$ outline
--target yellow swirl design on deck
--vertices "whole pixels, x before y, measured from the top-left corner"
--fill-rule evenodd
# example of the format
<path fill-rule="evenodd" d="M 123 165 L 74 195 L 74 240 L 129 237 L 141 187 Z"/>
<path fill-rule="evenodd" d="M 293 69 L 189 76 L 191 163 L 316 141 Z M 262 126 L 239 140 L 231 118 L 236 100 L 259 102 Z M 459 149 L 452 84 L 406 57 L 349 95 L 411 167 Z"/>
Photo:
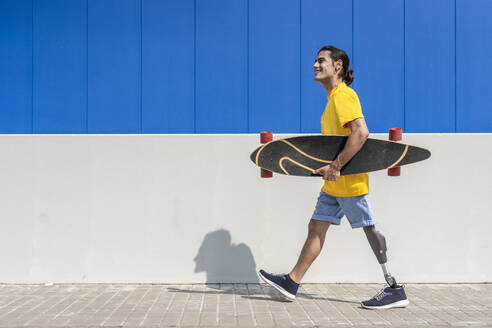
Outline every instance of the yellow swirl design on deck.
<path fill-rule="evenodd" d="M 390 166 L 387 168 L 392 168 L 396 166 L 405 156 L 408 150 L 409 146 L 410 145 L 406 145 L 406 146 L 402 154 L 398 160 L 396 161 Z"/>
<path fill-rule="evenodd" d="M 324 160 L 310 155 L 304 152 L 285 139 L 281 139 L 277 141 L 279 141 L 283 142 L 291 147 L 297 151 L 297 152 L 306 157 L 319 162 L 326 163 L 328 164 L 334 162 L 330 160 Z M 284 160 L 288 160 L 293 163 L 309 171 L 314 172 L 315 170 L 294 160 L 287 156 L 283 156 L 279 161 L 279 166 L 286 175 L 290 175 L 285 169 L 282 164 Z M 258 149 L 255 160 L 257 166 L 260 154 L 265 147 L 271 142 L 268 143 L 264 144 L 263 146 Z"/>
<path fill-rule="evenodd" d="M 267 143 L 263 145 L 258 151 L 256 155 L 256 160 L 255 158 L 256 164 L 257 165 L 258 165 L 258 161 L 260 153 L 268 143 Z"/>
<path fill-rule="evenodd" d="M 315 170 L 309 167 L 297 162 L 293 160 L 289 157 L 285 156 L 286 157 L 282 157 L 279 161 L 279 165 L 280 167 L 286 175 L 290 175 L 283 166 L 282 163 L 284 160 L 288 160 L 293 163 L 309 171 L 314 172 Z"/>
<path fill-rule="evenodd" d="M 285 143 L 293 148 L 301 154 L 311 159 L 325 163 L 332 163 L 332 161 L 324 160 L 317 158 L 313 156 L 309 155 L 302 151 L 298 148 L 288 141 L 284 139 L 280 139 L 282 140 L 278 140 Z"/>

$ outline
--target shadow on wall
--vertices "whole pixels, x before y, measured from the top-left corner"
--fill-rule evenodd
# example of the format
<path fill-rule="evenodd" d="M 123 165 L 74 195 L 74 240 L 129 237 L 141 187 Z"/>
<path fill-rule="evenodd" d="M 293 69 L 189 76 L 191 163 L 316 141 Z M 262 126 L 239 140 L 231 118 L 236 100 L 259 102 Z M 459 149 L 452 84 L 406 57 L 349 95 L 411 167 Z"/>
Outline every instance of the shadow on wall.
<path fill-rule="evenodd" d="M 231 244 L 231 235 L 229 231 L 221 229 L 209 233 L 205 236 L 197 255 L 194 259 L 195 263 L 195 272 L 206 272 L 206 283 L 258 283 L 259 279 L 256 272 L 256 264 L 250 249 L 246 244 Z"/>

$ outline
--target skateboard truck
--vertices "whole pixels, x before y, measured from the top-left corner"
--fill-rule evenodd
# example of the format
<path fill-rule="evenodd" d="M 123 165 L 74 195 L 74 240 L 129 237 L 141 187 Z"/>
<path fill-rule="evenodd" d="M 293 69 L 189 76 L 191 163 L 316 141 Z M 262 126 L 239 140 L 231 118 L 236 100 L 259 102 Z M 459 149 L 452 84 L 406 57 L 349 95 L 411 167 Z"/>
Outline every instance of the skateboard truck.
<path fill-rule="evenodd" d="M 260 142 L 261 144 L 265 144 L 272 141 L 273 139 L 273 135 L 272 131 L 261 131 L 260 134 Z M 273 172 L 265 169 L 263 168 L 261 168 L 261 178 L 272 178 L 273 176 Z"/>
<path fill-rule="evenodd" d="M 389 140 L 394 141 L 401 141 L 402 139 L 402 129 L 400 128 L 390 128 L 389 131 Z M 390 168 L 389 167 L 387 172 L 388 176 L 400 176 L 401 172 L 401 168 L 398 166 Z"/>

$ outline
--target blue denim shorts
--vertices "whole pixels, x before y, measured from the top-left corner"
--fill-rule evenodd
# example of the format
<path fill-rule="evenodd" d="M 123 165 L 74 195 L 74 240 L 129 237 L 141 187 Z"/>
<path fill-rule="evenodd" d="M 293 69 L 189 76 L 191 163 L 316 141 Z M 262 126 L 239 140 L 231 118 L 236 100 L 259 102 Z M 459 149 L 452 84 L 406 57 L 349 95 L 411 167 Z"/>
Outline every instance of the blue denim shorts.
<path fill-rule="evenodd" d="M 339 225 L 344 215 L 346 216 L 349 221 L 352 228 L 358 228 L 368 226 L 375 225 L 376 221 L 373 216 L 368 197 L 368 194 L 352 197 L 335 197 L 321 191 L 313 214 L 312 219 L 323 221 L 328 221 L 335 225 Z"/>

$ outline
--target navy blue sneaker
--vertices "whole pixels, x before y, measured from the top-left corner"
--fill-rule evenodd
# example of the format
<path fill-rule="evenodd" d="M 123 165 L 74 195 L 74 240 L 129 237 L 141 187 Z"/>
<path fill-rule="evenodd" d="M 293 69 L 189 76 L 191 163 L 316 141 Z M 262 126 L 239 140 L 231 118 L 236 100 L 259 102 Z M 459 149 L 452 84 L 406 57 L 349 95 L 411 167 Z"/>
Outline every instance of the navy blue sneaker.
<path fill-rule="evenodd" d="M 397 307 L 406 307 L 409 303 L 404 290 L 403 285 L 398 288 L 387 287 L 383 289 L 376 295 L 372 299 L 365 301 L 361 302 L 361 304 L 364 308 L 371 309 L 385 309 Z"/>
<path fill-rule="evenodd" d="M 292 301 L 296 298 L 297 292 L 300 285 L 292 280 L 288 274 L 284 275 L 277 275 L 269 274 L 263 270 L 259 270 L 259 275 L 262 280 L 274 288 L 282 294 L 287 300 Z"/>

